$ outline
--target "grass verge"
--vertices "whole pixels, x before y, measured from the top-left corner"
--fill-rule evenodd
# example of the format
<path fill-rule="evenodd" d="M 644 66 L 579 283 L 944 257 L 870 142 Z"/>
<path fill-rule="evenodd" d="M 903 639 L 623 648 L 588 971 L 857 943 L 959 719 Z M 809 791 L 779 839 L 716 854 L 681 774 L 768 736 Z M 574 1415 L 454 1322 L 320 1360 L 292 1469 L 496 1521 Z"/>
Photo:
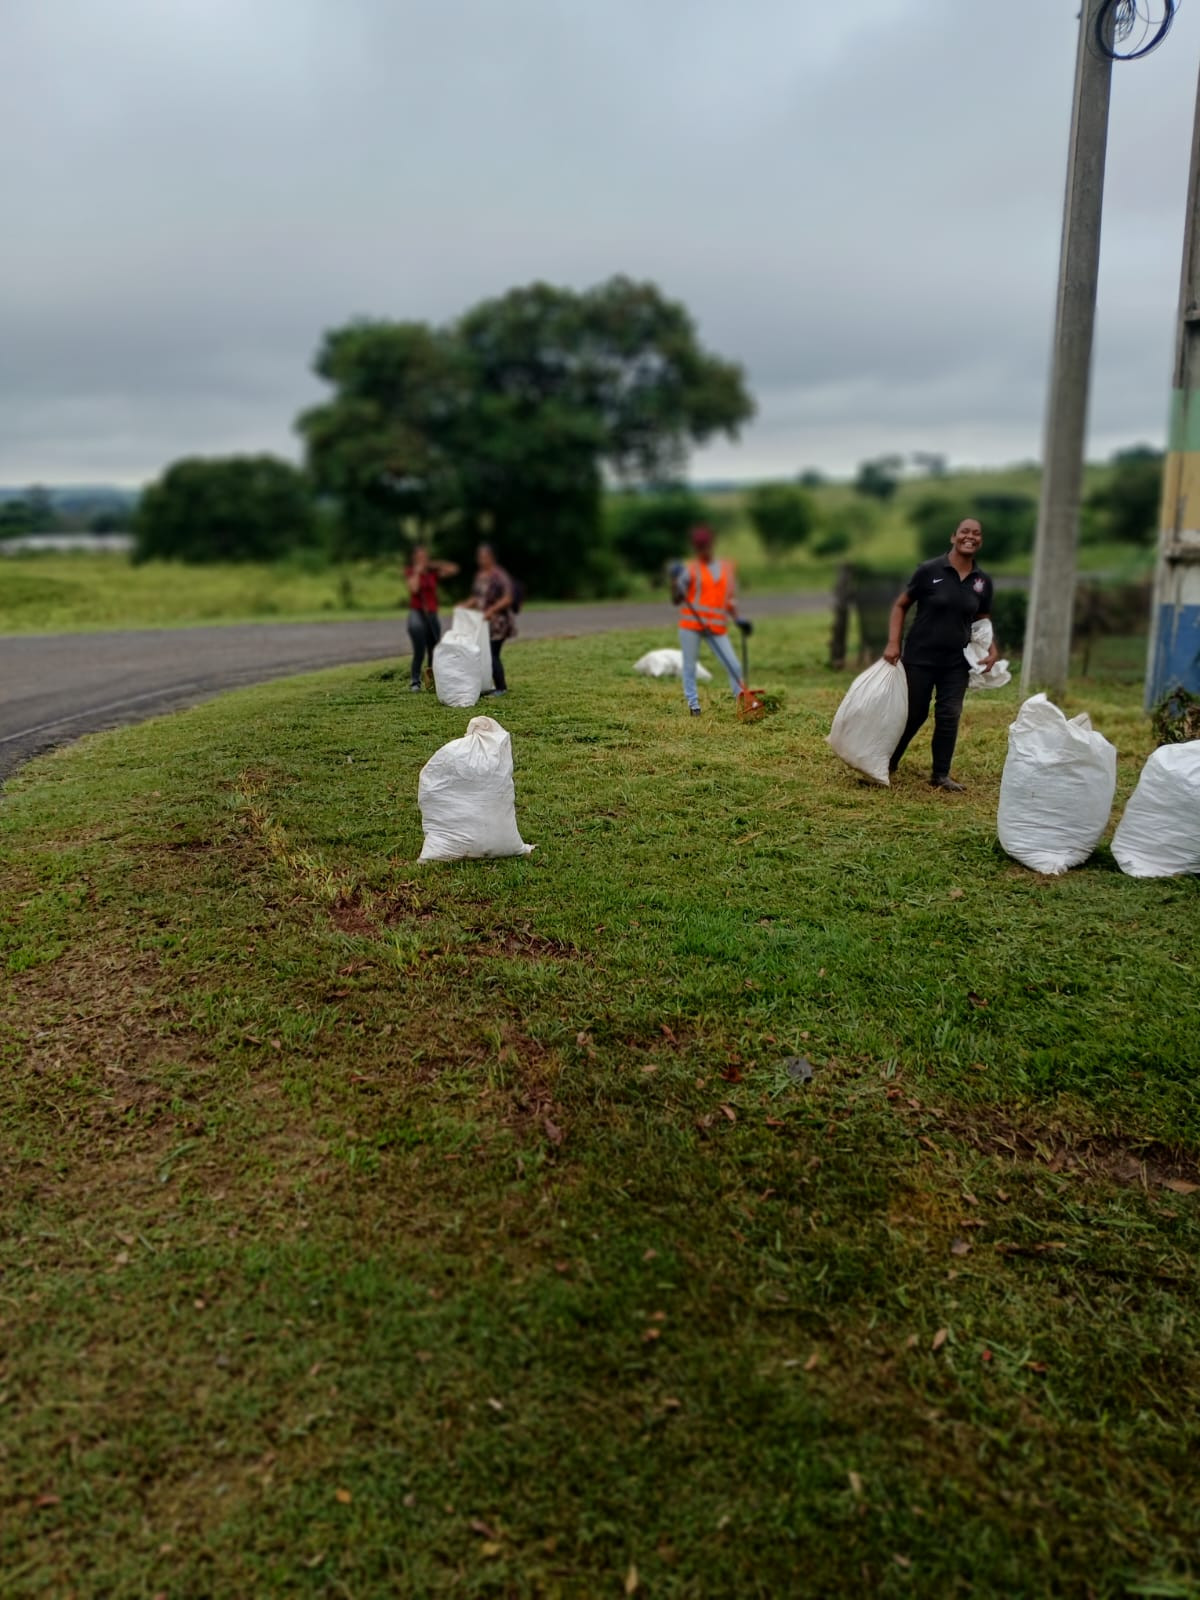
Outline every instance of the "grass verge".
<path fill-rule="evenodd" d="M 967 796 L 931 794 L 916 749 L 892 792 L 858 786 L 822 742 L 844 680 L 823 672 L 821 622 L 764 624 L 755 637 L 761 683 L 787 695 L 780 714 L 741 728 L 719 696 L 690 721 L 676 687 L 629 676 L 647 635 L 515 646 L 501 719 L 513 734 L 526 860 L 418 869 L 417 770 L 467 720 L 379 669 L 355 668 L 242 692 L 176 717 L 88 740 L 25 768 L 0 800 L 0 1222 L 0 1559 L 6 1595 L 374 1595 L 1195 1594 L 1200 1118 L 1194 1052 L 1198 884 L 1124 879 L 1103 846 L 1088 867 L 1047 882 L 1006 861 L 994 842 L 995 799 L 1016 689 L 970 700 L 958 768 Z M 1119 808 L 1149 747 L 1135 687 L 1081 683 L 1073 697 L 1121 752 Z"/>

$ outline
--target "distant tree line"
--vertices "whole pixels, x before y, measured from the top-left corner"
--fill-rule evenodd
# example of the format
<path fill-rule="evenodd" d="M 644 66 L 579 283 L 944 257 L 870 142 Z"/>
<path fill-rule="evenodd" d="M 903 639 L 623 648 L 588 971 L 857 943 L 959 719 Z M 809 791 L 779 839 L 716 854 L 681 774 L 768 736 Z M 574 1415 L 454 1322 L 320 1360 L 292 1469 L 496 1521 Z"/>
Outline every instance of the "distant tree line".
<path fill-rule="evenodd" d="M 0 500 L 0 539 L 46 534 L 119 532 L 129 530 L 136 496 L 114 490 L 85 490 L 51 491 L 40 485 L 35 485 L 17 494 L 6 493 Z"/>

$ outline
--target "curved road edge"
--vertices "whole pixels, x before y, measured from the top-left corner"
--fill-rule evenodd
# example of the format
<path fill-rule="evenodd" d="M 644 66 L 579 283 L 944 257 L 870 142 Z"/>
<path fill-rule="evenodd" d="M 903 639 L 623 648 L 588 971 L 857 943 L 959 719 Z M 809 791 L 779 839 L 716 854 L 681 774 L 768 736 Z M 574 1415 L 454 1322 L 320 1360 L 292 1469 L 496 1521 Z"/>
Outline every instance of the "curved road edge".
<path fill-rule="evenodd" d="M 273 623 L 119 632 L 0 636 L 0 786 L 24 761 L 85 735 L 187 708 L 230 689 L 358 662 L 396 660 L 410 651 L 402 612 L 395 619 L 355 622 Z M 665 602 L 619 602 L 533 610 L 521 613 L 520 637 L 532 640 L 600 632 L 674 628 L 673 612 Z M 745 607 L 755 618 L 825 610 L 831 602 L 824 592 L 747 596 Z"/>

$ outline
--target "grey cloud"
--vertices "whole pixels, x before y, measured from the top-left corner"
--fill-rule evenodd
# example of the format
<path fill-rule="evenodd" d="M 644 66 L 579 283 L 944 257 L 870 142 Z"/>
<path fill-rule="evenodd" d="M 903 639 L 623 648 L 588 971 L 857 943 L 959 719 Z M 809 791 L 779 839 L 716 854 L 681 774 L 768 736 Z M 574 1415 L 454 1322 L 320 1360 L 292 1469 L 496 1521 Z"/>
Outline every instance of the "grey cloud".
<path fill-rule="evenodd" d="M 1054 288 L 1075 35 L 1074 0 L 1014 0 L 1004 8 L 943 0 L 863 0 L 851 7 L 800 8 L 783 0 L 642 0 L 406 0 L 174 0 L 64 0 L 5 13 L 9 135 L 0 156 L 11 228 L 0 256 L 0 479 L 151 475 L 176 454 L 237 448 L 296 449 L 291 419 L 318 391 L 308 369 L 322 330 L 357 314 L 445 319 L 479 298 L 536 276 L 583 286 L 616 271 L 653 277 L 692 308 L 709 343 L 748 365 L 761 413 L 739 446 L 716 445 L 697 456 L 697 473 L 784 472 L 813 460 L 837 469 L 889 447 L 947 449 L 968 459 L 1000 460 L 1037 453 Z M 1094 446 L 1163 433 L 1199 18 L 1187 7 L 1158 55 L 1116 71 L 1093 422 Z"/>

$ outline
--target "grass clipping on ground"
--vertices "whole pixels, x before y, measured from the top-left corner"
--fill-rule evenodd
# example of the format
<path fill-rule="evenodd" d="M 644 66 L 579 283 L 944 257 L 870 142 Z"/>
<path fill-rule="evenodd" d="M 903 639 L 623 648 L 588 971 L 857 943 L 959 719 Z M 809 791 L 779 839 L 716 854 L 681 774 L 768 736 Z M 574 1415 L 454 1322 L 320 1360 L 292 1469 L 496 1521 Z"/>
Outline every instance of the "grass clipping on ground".
<path fill-rule="evenodd" d="M 930 793 L 920 740 L 891 792 L 859 785 L 823 744 L 845 678 L 824 673 L 816 625 L 761 627 L 755 677 L 787 698 L 777 716 L 743 727 L 722 695 L 689 720 L 678 687 L 631 675 L 648 635 L 513 646 L 501 719 L 514 738 L 520 829 L 539 849 L 530 859 L 419 869 L 418 768 L 469 719 L 362 666 L 239 693 L 182 715 L 87 741 L 24 769 L 0 798 L 0 1306 L 0 1562 L 6 1595 L 413 1594 L 1192 1594 L 1200 1526 L 1195 1474 L 1200 1369 L 1195 1016 L 1198 884 L 1124 879 L 1103 846 L 1088 867 L 1046 882 L 1005 860 L 994 841 L 995 802 L 1016 689 L 968 698 L 958 764 L 966 796 Z M 1121 753 L 1118 813 L 1151 743 L 1135 690 L 1104 684 L 1074 695 Z"/>

